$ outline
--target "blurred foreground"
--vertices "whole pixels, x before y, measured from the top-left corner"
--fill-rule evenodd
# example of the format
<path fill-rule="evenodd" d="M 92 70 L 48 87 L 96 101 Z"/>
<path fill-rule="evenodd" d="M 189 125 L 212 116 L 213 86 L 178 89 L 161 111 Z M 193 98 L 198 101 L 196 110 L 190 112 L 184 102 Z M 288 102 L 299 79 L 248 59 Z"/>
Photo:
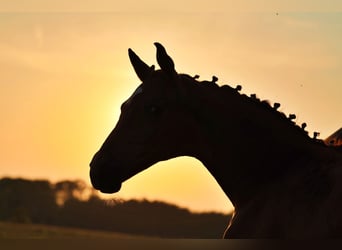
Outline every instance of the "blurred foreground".
<path fill-rule="evenodd" d="M 136 236 L 127 234 L 96 230 L 79 229 L 75 228 L 69 228 L 65 227 L 44 225 L 34 224 L 27 224 L 8 222 L 0 222 L 0 239 L 149 239 L 146 237 Z"/>

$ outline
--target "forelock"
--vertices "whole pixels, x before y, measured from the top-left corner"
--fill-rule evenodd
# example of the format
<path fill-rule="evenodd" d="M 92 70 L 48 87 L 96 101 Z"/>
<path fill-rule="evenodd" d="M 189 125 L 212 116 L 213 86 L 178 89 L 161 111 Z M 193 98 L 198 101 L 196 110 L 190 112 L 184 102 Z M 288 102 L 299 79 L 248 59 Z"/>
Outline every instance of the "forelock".
<path fill-rule="evenodd" d="M 130 98 L 126 101 L 126 104 L 129 104 L 134 97 L 142 93 L 143 93 L 143 88 L 142 83 L 133 93 Z"/>

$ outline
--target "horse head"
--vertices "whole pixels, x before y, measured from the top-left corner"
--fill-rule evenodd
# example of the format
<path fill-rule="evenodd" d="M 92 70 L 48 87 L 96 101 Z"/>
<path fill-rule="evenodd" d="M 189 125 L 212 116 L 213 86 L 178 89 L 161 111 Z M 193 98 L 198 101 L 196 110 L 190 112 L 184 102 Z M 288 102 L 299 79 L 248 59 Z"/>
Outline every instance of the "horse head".
<path fill-rule="evenodd" d="M 183 155 L 189 155 L 189 151 L 195 143 L 198 143 L 198 135 L 195 128 L 193 119 L 188 115 L 186 110 L 183 105 L 185 88 L 183 83 L 187 78 L 178 74 L 175 69 L 173 61 L 161 44 L 155 43 L 157 50 L 157 60 L 161 70 L 155 70 L 153 66 L 149 66 L 145 63 L 130 49 L 128 51 L 131 63 L 138 77 L 142 82 L 128 100 L 123 103 L 121 107 L 121 115 L 114 129 L 109 135 L 98 152 L 94 156 L 90 164 L 90 176 L 92 184 L 95 188 L 105 193 L 113 193 L 120 190 L 122 182 L 160 161 Z"/>

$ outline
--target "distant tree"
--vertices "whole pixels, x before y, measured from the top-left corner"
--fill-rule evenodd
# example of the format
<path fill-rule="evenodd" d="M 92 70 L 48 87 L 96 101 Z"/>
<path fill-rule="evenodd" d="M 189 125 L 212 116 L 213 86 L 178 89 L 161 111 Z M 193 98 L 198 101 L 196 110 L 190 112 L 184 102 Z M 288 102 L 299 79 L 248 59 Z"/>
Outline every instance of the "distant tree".
<path fill-rule="evenodd" d="M 53 221 L 53 215 L 56 209 L 55 195 L 51 185 L 48 181 L 38 180 L 40 181 L 30 181 L 22 179 L 17 179 L 5 178 L 0 180 L 0 215 L 2 220 L 9 220 L 23 222 L 48 223 Z"/>
<path fill-rule="evenodd" d="M 79 180 L 73 181 L 64 180 L 64 181 L 57 182 L 54 186 L 54 190 L 56 198 L 56 201 L 58 205 L 62 205 L 69 200 L 73 199 L 80 200 L 84 200 L 88 198 L 86 195 L 86 191 L 88 190 L 87 186 L 84 181 Z"/>
<path fill-rule="evenodd" d="M 47 181 L 33 181 L 21 179 L 15 179 L 5 178 L 0 180 L 0 220 L 5 221 L 13 221 L 25 223 L 38 223 L 83 228 L 104 230 L 134 234 L 171 238 L 220 238 L 230 216 L 217 213 L 191 213 L 189 210 L 165 203 L 156 201 L 152 202 L 145 200 L 129 200 L 127 201 L 115 199 L 111 200 L 101 200 L 98 195 L 89 189 L 83 181 L 60 181 L 53 185 Z"/>

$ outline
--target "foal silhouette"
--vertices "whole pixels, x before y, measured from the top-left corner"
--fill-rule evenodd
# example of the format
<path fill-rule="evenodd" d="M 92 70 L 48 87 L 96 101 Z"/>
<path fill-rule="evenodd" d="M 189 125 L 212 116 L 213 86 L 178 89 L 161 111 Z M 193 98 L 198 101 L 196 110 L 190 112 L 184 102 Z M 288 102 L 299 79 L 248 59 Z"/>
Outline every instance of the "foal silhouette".
<path fill-rule="evenodd" d="M 214 76 L 212 81 L 197 81 L 198 75 L 194 77 L 184 74 L 178 74 L 173 61 L 161 44 L 155 43 L 157 50 L 157 60 L 161 70 L 156 70 L 145 63 L 129 48 L 129 58 L 138 77 L 142 82 L 133 94 L 121 107 L 121 115 L 117 124 L 90 163 L 90 176 L 93 187 L 108 194 L 121 190 L 121 183 L 157 162 L 180 156 L 191 156 L 199 159 L 214 177 L 231 201 L 235 208 L 235 213 L 225 233 L 224 238 L 309 238 L 318 237 L 322 238 L 342 236 L 342 159 L 342 147 L 337 144 L 330 143 L 326 144 L 315 136 L 311 139 L 305 129 L 306 123 L 299 127 L 293 121 L 295 115 L 286 116 L 278 111 L 280 104 L 276 103 L 271 107 L 268 102 L 260 101 L 254 94 L 249 97 L 240 93 L 241 85 L 234 88 L 227 85 L 220 87 L 215 83 L 218 79 Z"/>

